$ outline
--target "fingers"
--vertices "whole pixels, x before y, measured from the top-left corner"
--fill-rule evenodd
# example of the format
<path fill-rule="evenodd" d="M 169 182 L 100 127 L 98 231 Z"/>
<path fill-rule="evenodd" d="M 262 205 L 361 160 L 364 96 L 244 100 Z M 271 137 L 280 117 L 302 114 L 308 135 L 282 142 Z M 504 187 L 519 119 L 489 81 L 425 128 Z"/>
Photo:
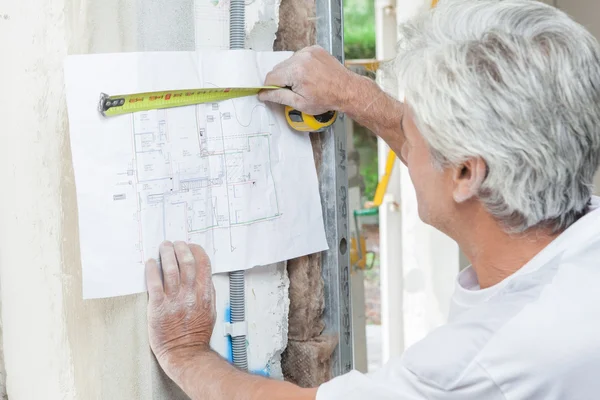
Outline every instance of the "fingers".
<path fill-rule="evenodd" d="M 186 286 L 194 285 L 193 284 L 196 278 L 196 259 L 189 246 L 184 242 L 175 242 L 174 245 L 175 254 L 179 267 L 181 285 Z"/>
<path fill-rule="evenodd" d="M 265 79 L 265 86 L 292 87 L 294 82 L 291 78 L 291 76 L 289 64 L 289 60 L 287 60 L 282 63 L 276 66 L 272 71 L 268 73 Z"/>
<path fill-rule="evenodd" d="M 202 247 L 198 245 L 192 244 L 189 246 L 195 260 L 196 280 L 198 284 L 202 287 L 205 296 L 209 301 L 213 295 L 211 292 L 213 291 L 212 280 L 212 272 L 210 260 L 208 256 Z"/>
<path fill-rule="evenodd" d="M 311 46 L 298 51 L 291 57 L 276 66 L 265 78 L 265 85 L 291 88 L 291 90 L 280 89 L 272 90 L 264 90 L 259 93 L 259 99 L 264 102 L 269 102 L 283 104 L 305 113 L 313 115 L 317 115 L 329 110 L 336 110 L 341 109 L 348 96 L 349 91 L 353 90 L 351 85 L 346 84 L 350 76 L 350 72 L 334 57 L 318 46 Z"/>
<path fill-rule="evenodd" d="M 207 295 L 211 296 L 212 275 L 210 261 L 208 256 L 201 246 L 178 241 L 173 244 L 167 241 L 161 244 L 159 249 L 163 276 L 162 283 L 159 269 L 157 265 L 156 261 L 152 260 L 147 263 L 146 270 L 148 286 L 148 291 L 152 290 L 153 296 L 168 295 L 176 294 L 179 290 L 180 286 L 192 286 L 197 282 L 207 291 Z"/>
<path fill-rule="evenodd" d="M 258 94 L 259 100 L 271 102 L 285 105 L 301 110 L 302 103 L 304 99 L 299 95 L 290 90 L 286 89 L 273 89 L 269 90 L 263 90 Z"/>
<path fill-rule="evenodd" d="M 157 303 L 162 301 L 164 297 L 164 293 L 162 281 L 160 271 L 156 260 L 151 260 L 147 261 L 145 268 L 146 280 L 149 296 L 149 301 L 152 303 Z"/>
<path fill-rule="evenodd" d="M 165 295 L 170 295 L 177 292 L 179 290 L 180 282 L 180 273 L 174 247 L 171 242 L 163 242 L 160 246 L 159 250 L 163 275 L 164 289 Z"/>

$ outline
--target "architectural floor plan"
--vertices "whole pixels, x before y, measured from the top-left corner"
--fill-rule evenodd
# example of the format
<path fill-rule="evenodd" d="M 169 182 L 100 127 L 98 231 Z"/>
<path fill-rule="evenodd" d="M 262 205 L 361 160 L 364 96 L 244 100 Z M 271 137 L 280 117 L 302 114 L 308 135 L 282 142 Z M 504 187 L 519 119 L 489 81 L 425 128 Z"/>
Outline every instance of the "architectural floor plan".
<path fill-rule="evenodd" d="M 106 297 L 145 291 L 144 266 L 146 259 L 157 258 L 160 242 L 181 240 L 202 245 L 209 255 L 215 273 L 252 268 L 324 250 L 328 247 L 325 238 L 318 186 L 311 145 L 308 134 L 292 131 L 286 122 L 281 106 L 262 103 L 254 96 L 201 105 L 146 111 L 106 118 L 97 111 L 99 93 L 122 94 L 172 89 L 185 89 L 205 87 L 261 87 L 266 74 L 274 65 L 288 57 L 289 53 L 238 51 L 221 51 L 204 54 L 189 52 L 108 54 L 69 57 L 65 65 L 71 146 L 78 203 L 84 298 Z"/>
<path fill-rule="evenodd" d="M 177 238 L 190 242 L 202 243 L 213 251 L 235 251 L 246 238 L 239 235 L 240 227 L 271 220 L 281 217 L 277 196 L 277 189 L 272 172 L 271 151 L 271 141 L 275 124 L 265 106 L 257 104 L 248 115 L 239 115 L 235 108 L 236 99 L 223 102 L 196 106 L 194 113 L 183 110 L 155 110 L 137 113 L 131 116 L 135 160 L 130 171 L 135 174 L 135 187 L 138 198 L 140 231 L 145 232 L 147 226 L 154 229 L 142 236 L 142 258 L 156 255 L 159 242 L 172 238 Z M 247 122 L 239 119 L 248 116 Z M 117 193 L 115 201 L 122 197 Z"/>

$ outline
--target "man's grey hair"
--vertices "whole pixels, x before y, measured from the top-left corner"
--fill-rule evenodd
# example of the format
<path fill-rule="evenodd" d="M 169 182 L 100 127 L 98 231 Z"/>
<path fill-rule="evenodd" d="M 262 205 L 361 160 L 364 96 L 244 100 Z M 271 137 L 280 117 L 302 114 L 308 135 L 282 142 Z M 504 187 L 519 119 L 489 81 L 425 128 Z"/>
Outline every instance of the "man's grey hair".
<path fill-rule="evenodd" d="M 534 0 L 442 0 L 433 11 L 401 26 L 401 38 L 396 65 L 404 90 L 406 102 L 414 112 L 416 125 L 429 145 L 435 164 L 441 168 L 451 165 L 456 166 L 471 158 L 480 157 L 487 163 L 488 173 L 477 196 L 489 212 L 511 233 L 522 232 L 532 227 L 547 227 L 557 232 L 566 228 L 582 215 L 591 197 L 593 177 L 600 163 L 600 51 L 598 43 L 590 33 L 559 10 Z"/>

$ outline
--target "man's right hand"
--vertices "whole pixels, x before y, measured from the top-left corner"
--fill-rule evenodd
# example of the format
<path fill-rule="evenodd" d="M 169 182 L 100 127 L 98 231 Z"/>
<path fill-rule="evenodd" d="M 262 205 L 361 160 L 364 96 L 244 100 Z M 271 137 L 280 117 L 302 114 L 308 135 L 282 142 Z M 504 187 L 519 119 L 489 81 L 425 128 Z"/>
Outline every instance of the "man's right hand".
<path fill-rule="evenodd" d="M 265 85 L 287 87 L 291 89 L 265 90 L 258 94 L 261 101 L 267 101 L 287 105 L 307 114 L 316 115 L 329 111 L 345 112 L 345 108 L 351 100 L 352 88 L 352 83 L 357 77 L 325 50 L 318 46 L 312 46 L 299 51 L 287 60 L 277 65 L 266 77 Z"/>
<path fill-rule="evenodd" d="M 399 156 L 405 140 L 401 122 L 404 111 L 403 104 L 383 92 L 375 82 L 352 72 L 321 47 L 313 46 L 296 52 L 292 57 L 277 65 L 266 77 L 265 85 L 269 85 L 290 88 L 286 89 L 263 90 L 259 94 L 259 100 L 287 105 L 307 114 L 316 115 L 331 111 L 338 111 L 371 131 L 384 140 Z"/>

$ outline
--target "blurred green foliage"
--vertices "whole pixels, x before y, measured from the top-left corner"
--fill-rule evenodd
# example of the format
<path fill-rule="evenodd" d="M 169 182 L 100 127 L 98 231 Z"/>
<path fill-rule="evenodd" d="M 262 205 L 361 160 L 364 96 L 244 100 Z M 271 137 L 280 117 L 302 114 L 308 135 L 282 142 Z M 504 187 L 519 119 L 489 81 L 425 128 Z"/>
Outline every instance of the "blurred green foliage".
<path fill-rule="evenodd" d="M 357 59 L 367 59 L 376 57 L 375 18 L 375 0 L 344 0 L 344 32 L 345 56 L 346 60 Z M 378 173 L 377 142 L 373 134 L 361 126 L 355 125 L 354 138 L 354 143 L 360 157 L 360 165 L 359 170 L 365 184 L 363 193 L 364 200 L 372 200 L 378 183 Z"/>
<path fill-rule="evenodd" d="M 344 33 L 345 55 L 346 59 L 356 59 L 375 58 L 376 52 L 375 25 L 375 10 L 374 6 L 375 0 L 344 0 Z"/>
<path fill-rule="evenodd" d="M 373 200 L 378 183 L 379 177 L 378 170 L 377 139 L 372 133 L 365 128 L 355 123 L 354 128 L 354 145 L 359 154 L 359 172 L 363 179 L 364 186 L 362 194 L 364 201 Z"/>
<path fill-rule="evenodd" d="M 363 195 L 366 199 L 371 200 L 374 198 L 378 183 L 378 159 L 376 155 L 367 163 L 361 163 L 360 169 L 360 173 L 363 177 L 365 186 Z"/>

